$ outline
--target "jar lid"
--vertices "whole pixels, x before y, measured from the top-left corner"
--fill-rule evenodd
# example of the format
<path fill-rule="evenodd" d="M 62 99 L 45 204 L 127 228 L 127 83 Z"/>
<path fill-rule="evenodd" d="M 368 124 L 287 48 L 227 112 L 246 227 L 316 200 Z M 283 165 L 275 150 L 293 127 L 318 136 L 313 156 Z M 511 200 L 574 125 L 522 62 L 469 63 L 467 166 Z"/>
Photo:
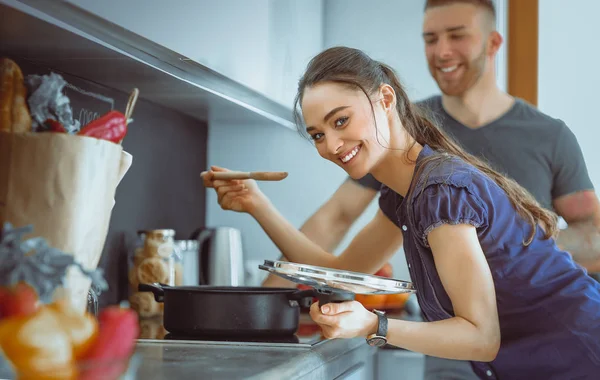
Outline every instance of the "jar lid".
<path fill-rule="evenodd" d="M 151 235 L 159 237 L 174 237 L 175 235 L 175 230 L 171 229 L 152 229 L 148 230 L 138 230 L 137 233 L 139 235 Z"/>
<path fill-rule="evenodd" d="M 198 241 L 196 240 L 175 240 L 174 243 L 175 247 L 181 250 L 189 251 L 198 249 L 200 245 Z"/>

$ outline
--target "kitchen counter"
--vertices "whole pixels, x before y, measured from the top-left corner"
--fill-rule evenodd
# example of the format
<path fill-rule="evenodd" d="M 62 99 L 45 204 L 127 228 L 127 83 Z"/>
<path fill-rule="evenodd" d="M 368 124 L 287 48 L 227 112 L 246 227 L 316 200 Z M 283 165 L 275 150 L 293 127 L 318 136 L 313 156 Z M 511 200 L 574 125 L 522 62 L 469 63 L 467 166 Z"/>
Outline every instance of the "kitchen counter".
<path fill-rule="evenodd" d="M 401 361 L 400 355 L 412 354 L 404 350 L 379 350 L 366 344 L 365 338 L 321 340 L 314 344 L 284 345 L 269 345 L 238 343 L 183 341 L 163 339 L 164 333 L 160 322 L 145 321 L 141 324 L 142 335 L 136 346 L 136 356 L 141 360 L 136 375 L 126 379 L 169 379 L 225 379 L 232 380 L 241 379 L 258 380 L 303 379 L 318 380 L 364 380 L 379 379 L 376 374 L 385 368 L 380 368 L 376 372 L 375 367 L 389 367 L 388 374 L 393 372 L 397 379 L 419 379 L 422 372 L 423 358 L 410 358 L 410 363 Z M 315 331 L 308 328 L 315 323 L 305 314 L 301 314 L 301 325 L 304 337 L 314 336 Z M 3 365 L 0 355 L 0 379 L 12 378 L 10 369 Z M 377 358 L 384 351 L 390 351 L 392 363 L 382 362 Z M 408 371 L 408 366 L 414 366 L 421 367 L 412 372 Z M 409 319 L 403 315 L 389 316 Z"/>
<path fill-rule="evenodd" d="M 160 325 L 156 327 L 149 320 L 142 325 L 143 337 L 148 338 L 138 341 L 136 352 L 142 356 L 143 360 L 137 374 L 137 379 L 241 379 L 260 380 L 300 379 L 323 380 L 339 379 L 366 380 L 376 378 L 376 370 L 378 349 L 367 345 L 364 338 L 323 340 L 313 345 L 281 346 L 238 344 L 225 344 L 221 342 L 196 342 L 169 340 L 161 339 L 165 332 Z M 305 336 L 315 335 L 315 324 L 305 312 L 300 315 L 300 328 L 298 332 Z M 404 313 L 389 313 L 390 318 L 412 319 Z"/>
<path fill-rule="evenodd" d="M 166 379 L 170 380 L 203 379 L 217 380 L 222 379 L 232 380 L 241 379 L 254 380 L 309 379 L 313 380 L 348 379 L 372 379 L 376 348 L 368 346 L 363 338 L 343 339 L 326 340 L 309 349 L 301 348 L 219 345 L 174 342 L 170 341 L 146 343 L 148 342 L 138 342 L 136 352 L 142 361 L 135 376 L 127 379 L 148 379 L 157 380 Z M 0 355 L 0 379 L 11 379 L 14 375 Z M 360 378 L 355 375 L 363 373 Z"/>
<path fill-rule="evenodd" d="M 309 349 L 272 347 L 217 345 L 174 342 L 151 343 L 139 342 L 135 351 L 143 356 L 143 361 L 136 376 L 140 379 L 251 379 L 272 380 L 289 379 L 343 379 L 345 375 L 355 374 L 362 369 L 365 374 L 364 379 L 372 378 L 373 357 L 377 350 L 367 345 L 363 338 L 343 339 L 326 340 Z"/>

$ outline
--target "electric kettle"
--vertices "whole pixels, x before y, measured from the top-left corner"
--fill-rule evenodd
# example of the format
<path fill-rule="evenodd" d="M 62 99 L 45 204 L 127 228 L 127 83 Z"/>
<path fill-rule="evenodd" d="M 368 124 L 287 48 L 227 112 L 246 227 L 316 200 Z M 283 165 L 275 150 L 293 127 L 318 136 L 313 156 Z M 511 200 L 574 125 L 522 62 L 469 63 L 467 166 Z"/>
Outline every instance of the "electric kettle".
<path fill-rule="evenodd" d="M 182 265 L 190 270 L 186 271 L 191 274 L 185 279 L 186 285 L 236 286 L 243 286 L 245 281 L 245 272 L 242 248 L 241 234 L 239 230 L 231 227 L 215 227 L 213 228 L 199 228 L 192 234 L 191 239 L 198 241 L 198 250 L 197 254 L 186 254 L 182 259 Z"/>

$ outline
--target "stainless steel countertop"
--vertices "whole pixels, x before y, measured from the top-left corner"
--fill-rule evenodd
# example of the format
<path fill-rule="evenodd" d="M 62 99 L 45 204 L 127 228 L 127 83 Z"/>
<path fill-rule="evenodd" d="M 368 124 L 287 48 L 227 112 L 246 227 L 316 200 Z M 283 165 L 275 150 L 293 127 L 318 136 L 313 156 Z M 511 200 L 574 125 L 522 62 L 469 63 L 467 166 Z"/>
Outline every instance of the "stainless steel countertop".
<path fill-rule="evenodd" d="M 324 341 L 309 349 L 302 349 L 274 347 L 209 345 L 195 343 L 149 342 L 141 342 L 137 344 L 136 352 L 142 355 L 143 360 L 137 374 L 137 379 L 231 379 L 251 379 L 272 380 L 309 378 L 314 380 L 335 378 L 359 362 L 366 359 L 369 354 L 374 354 L 376 349 L 367 345 L 363 338 L 354 339 L 337 339 Z"/>
<path fill-rule="evenodd" d="M 363 337 L 352 339 L 331 339 L 320 342 L 311 347 L 304 345 L 272 346 L 241 344 L 227 344 L 211 342 L 184 342 L 172 340 L 150 339 L 140 339 L 136 345 L 136 354 L 142 360 L 135 376 L 127 379 L 173 380 L 198 379 L 221 379 L 234 380 L 241 379 L 258 380 L 304 379 L 317 380 L 327 380 L 334 379 L 367 360 L 379 350 L 368 345 Z M 0 379 L 11 378 L 12 372 L 0 353 Z M 389 315 L 393 318 L 412 319 L 404 315 Z M 300 317 L 306 319 L 306 314 Z"/>

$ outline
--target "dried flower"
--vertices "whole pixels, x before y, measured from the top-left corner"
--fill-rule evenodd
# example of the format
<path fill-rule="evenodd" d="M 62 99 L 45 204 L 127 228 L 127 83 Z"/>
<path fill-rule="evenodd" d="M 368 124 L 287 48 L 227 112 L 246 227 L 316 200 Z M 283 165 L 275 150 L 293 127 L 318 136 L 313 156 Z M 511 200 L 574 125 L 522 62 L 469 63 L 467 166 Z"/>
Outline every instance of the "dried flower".
<path fill-rule="evenodd" d="M 28 283 L 37 291 L 39 299 L 45 303 L 50 303 L 55 290 L 60 286 L 64 286 L 65 275 L 69 267 L 73 265 L 78 267 L 80 271 L 91 279 L 93 288 L 98 293 L 109 288 L 101 269 L 87 270 L 70 255 L 48 245 L 45 239 L 41 237 L 36 237 L 23 241 L 23 236 L 33 231 L 33 225 L 18 228 L 14 228 L 10 223 L 5 223 L 0 235 L 0 286 L 10 286 L 22 281 Z"/>

